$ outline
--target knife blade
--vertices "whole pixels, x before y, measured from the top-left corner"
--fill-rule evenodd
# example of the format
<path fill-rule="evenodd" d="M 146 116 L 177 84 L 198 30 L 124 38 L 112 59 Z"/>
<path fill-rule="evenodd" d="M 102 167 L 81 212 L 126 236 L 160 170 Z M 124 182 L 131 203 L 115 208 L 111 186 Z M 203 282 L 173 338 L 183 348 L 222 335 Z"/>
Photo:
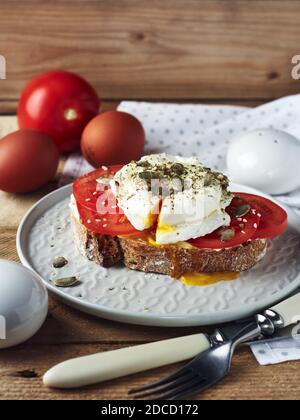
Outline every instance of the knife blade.
<path fill-rule="evenodd" d="M 216 330 L 212 335 L 197 334 L 145 344 L 90 355 L 68 360 L 53 367 L 44 374 L 43 381 L 46 386 L 60 388 L 75 388 L 93 384 L 147 370 L 190 359 L 201 353 L 213 347 L 225 344 L 233 340 L 245 326 L 249 323 L 249 319 L 230 324 Z M 276 330 L 299 321 L 300 317 L 300 292 L 279 304 L 252 318 L 255 325 L 259 324 L 263 336 L 272 336 Z"/>

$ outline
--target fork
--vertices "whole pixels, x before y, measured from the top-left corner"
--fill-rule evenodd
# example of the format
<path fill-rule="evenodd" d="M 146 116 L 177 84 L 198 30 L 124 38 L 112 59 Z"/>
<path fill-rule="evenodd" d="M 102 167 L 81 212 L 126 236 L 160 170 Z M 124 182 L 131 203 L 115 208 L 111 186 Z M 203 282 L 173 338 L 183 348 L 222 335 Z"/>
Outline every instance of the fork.
<path fill-rule="evenodd" d="M 233 329 L 232 334 L 228 340 L 221 335 L 213 347 L 206 351 L 200 354 L 185 366 L 173 374 L 156 382 L 129 391 L 129 394 L 134 396 L 134 398 L 165 399 L 171 400 L 185 398 L 210 387 L 222 379 L 229 373 L 234 352 L 237 346 L 253 339 L 257 339 L 263 336 L 273 336 L 277 329 L 283 328 L 292 324 L 296 324 L 300 319 L 300 293 L 297 293 L 269 309 L 260 314 L 255 315 L 252 319 L 242 323 L 237 329 Z"/>
<path fill-rule="evenodd" d="M 140 387 L 129 391 L 129 395 L 133 395 L 134 399 L 148 397 L 148 399 L 154 400 L 158 399 L 169 400 L 181 399 L 202 391 L 208 388 L 226 376 L 229 372 L 231 365 L 233 354 L 237 345 L 254 338 L 261 334 L 262 329 L 258 322 L 254 321 L 240 329 L 236 336 L 229 342 L 213 348 L 199 355 L 188 364 L 171 375 L 158 381 Z"/>

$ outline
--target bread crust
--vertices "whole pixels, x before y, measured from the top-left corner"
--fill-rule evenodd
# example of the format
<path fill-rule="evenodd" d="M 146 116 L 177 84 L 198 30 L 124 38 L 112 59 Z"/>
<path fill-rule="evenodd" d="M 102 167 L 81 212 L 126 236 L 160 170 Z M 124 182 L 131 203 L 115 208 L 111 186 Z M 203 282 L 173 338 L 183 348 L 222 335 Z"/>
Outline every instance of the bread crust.
<path fill-rule="evenodd" d="M 182 248 L 175 245 L 160 246 L 158 247 L 150 245 L 145 239 L 139 238 L 120 238 L 108 235 L 104 235 L 91 232 L 77 219 L 71 214 L 71 222 L 73 230 L 75 243 L 81 254 L 90 260 L 105 267 L 109 267 L 122 260 L 127 268 L 167 275 L 177 278 L 185 273 L 200 272 L 214 272 L 231 271 L 236 272 L 248 270 L 252 267 L 264 256 L 267 246 L 267 239 L 256 239 L 235 247 L 218 250 L 201 249 L 194 247 Z"/>
<path fill-rule="evenodd" d="M 118 238 L 110 235 L 102 235 L 90 231 L 71 213 L 71 222 L 75 243 L 81 254 L 90 260 L 95 262 L 100 265 L 106 267 L 112 266 L 123 259 L 123 252 Z"/>

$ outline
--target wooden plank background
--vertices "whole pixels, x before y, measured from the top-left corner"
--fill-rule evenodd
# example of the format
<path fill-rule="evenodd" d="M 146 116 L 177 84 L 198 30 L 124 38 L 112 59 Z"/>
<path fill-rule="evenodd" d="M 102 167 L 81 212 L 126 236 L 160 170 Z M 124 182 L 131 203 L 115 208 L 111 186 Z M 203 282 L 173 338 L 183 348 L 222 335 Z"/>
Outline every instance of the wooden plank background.
<path fill-rule="evenodd" d="M 7 110 L 13 112 L 21 89 L 28 80 L 43 71 L 55 68 L 72 70 L 85 76 L 97 89 L 100 96 L 106 100 L 115 100 L 121 98 L 180 100 L 198 100 L 214 98 L 253 99 L 265 100 L 298 92 L 300 88 L 300 82 L 291 78 L 291 57 L 300 52 L 300 27 L 299 23 L 300 2 L 293 0 L 184 0 L 69 0 L 52 1 L 26 0 L 0 1 L 0 53 L 7 59 L 7 80 L 0 80 L 0 102 L 5 102 Z"/>

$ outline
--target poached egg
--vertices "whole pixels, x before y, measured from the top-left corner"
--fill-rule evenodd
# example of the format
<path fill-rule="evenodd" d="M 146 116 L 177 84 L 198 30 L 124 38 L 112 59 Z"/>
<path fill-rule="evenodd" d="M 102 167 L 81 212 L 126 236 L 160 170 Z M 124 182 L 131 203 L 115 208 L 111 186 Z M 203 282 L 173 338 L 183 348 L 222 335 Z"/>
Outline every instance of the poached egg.
<path fill-rule="evenodd" d="M 114 178 L 110 182 L 111 189 L 118 201 L 118 204 L 135 229 L 142 231 L 155 226 L 155 239 L 158 244 L 170 244 L 207 235 L 222 226 L 230 224 L 230 217 L 224 210 L 231 203 L 232 195 L 227 191 L 228 181 L 226 176 L 203 166 L 197 157 L 186 158 L 178 156 L 172 156 L 165 154 L 156 154 L 142 157 L 139 161 L 132 161 L 115 174 Z"/>

